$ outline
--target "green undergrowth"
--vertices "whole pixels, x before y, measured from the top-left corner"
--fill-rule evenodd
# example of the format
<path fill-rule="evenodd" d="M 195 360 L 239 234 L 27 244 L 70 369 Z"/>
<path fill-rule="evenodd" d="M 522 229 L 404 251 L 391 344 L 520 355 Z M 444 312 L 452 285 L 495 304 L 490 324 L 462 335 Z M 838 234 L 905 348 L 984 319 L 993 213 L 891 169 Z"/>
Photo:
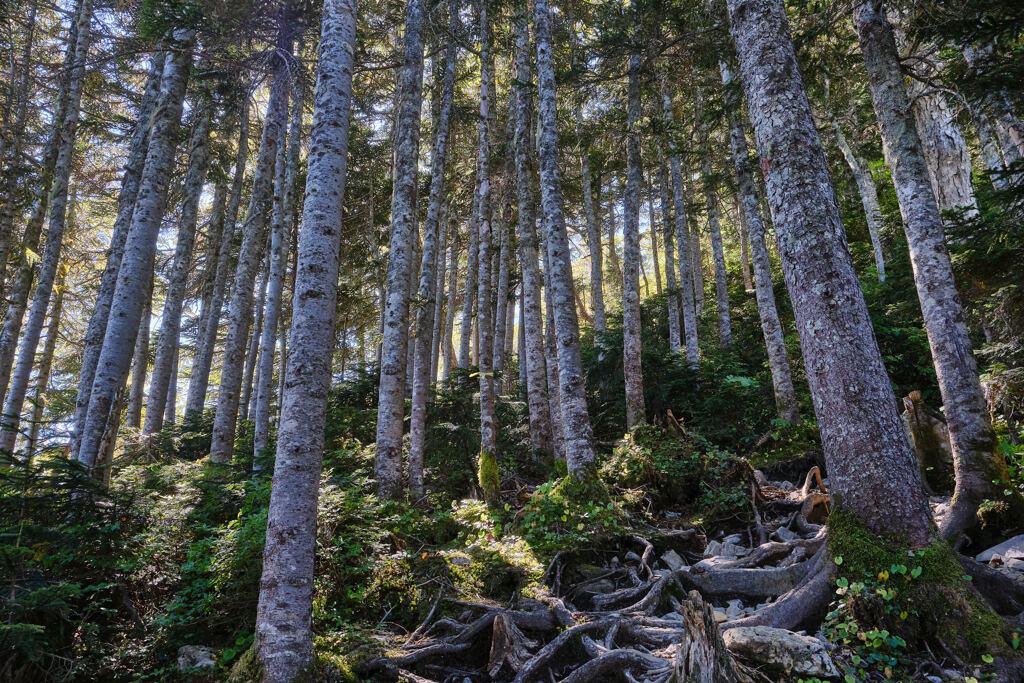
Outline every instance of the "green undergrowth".
<path fill-rule="evenodd" d="M 864 680 L 872 672 L 897 680 L 913 673 L 918 654 L 926 651 L 950 653 L 968 662 L 976 663 L 977 675 L 983 677 L 993 671 L 990 666 L 996 657 L 1011 655 L 1019 645 L 1019 636 L 1010 632 L 1001 618 L 990 609 L 970 584 L 973 577 L 965 574 L 952 548 L 942 540 L 923 548 L 911 549 L 905 539 L 879 536 L 868 532 L 852 513 L 837 509 L 828 518 L 828 544 L 831 557 L 836 566 L 835 588 L 836 596 L 822 629 L 829 639 L 843 646 L 846 681 Z"/>
<path fill-rule="evenodd" d="M 611 454 L 602 460 L 599 471 L 600 477 L 611 489 L 620 491 L 635 507 L 674 508 L 685 512 L 688 519 L 706 526 L 745 524 L 750 513 L 749 498 L 749 466 L 742 458 L 709 442 L 697 433 L 685 437 L 659 426 L 643 425 L 633 429 L 618 442 Z"/>

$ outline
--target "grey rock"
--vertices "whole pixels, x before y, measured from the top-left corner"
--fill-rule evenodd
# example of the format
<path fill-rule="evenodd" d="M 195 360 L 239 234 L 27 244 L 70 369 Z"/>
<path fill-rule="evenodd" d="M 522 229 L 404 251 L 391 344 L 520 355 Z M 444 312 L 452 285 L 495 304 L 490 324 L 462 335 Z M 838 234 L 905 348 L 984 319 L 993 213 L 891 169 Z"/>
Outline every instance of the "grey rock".
<path fill-rule="evenodd" d="M 636 553 L 631 551 L 626 553 L 625 558 L 625 562 L 633 562 L 640 563 L 643 559 Z"/>
<path fill-rule="evenodd" d="M 779 672 L 789 676 L 796 674 L 826 678 L 835 678 L 839 676 L 839 672 L 824 646 L 814 637 L 800 635 L 787 630 L 761 626 L 738 627 L 724 631 L 723 638 L 727 649 L 736 656 L 764 665 L 765 669 Z"/>
<path fill-rule="evenodd" d="M 686 565 L 685 561 L 673 550 L 670 549 L 661 556 L 661 561 L 670 569 L 674 571 L 679 569 Z"/>
<path fill-rule="evenodd" d="M 996 555 L 1007 556 L 1009 552 L 1015 551 L 1020 552 L 1024 552 L 1024 534 L 1009 539 L 978 554 L 975 558 L 981 562 L 988 562 Z"/>
<path fill-rule="evenodd" d="M 785 527 L 781 527 L 772 534 L 772 538 L 781 542 L 790 542 L 799 538 L 798 534 Z"/>
<path fill-rule="evenodd" d="M 179 648 L 177 654 L 177 664 L 179 670 L 211 669 L 217 666 L 216 651 L 211 648 L 200 646 L 187 645 Z"/>

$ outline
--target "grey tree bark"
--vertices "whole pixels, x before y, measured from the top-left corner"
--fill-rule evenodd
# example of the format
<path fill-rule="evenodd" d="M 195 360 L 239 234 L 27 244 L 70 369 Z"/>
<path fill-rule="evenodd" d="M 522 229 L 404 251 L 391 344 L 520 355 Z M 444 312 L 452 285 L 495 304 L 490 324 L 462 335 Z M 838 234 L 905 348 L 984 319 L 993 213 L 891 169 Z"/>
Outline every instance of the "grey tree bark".
<path fill-rule="evenodd" d="M 293 79 L 291 123 L 286 136 L 282 127 L 277 153 L 280 166 L 276 173 L 273 224 L 271 228 L 270 255 L 270 276 L 267 287 L 266 309 L 263 315 L 263 328 L 260 334 L 260 354 L 256 388 L 256 408 L 253 412 L 253 472 L 262 469 L 260 457 L 270 445 L 270 401 L 274 393 L 274 349 L 277 344 L 277 330 L 280 323 L 286 271 L 288 267 L 288 249 L 291 245 L 291 227 L 295 222 L 296 188 L 299 171 L 299 157 L 302 152 L 302 118 L 304 102 L 301 78 Z M 281 356 L 281 372 L 285 371 L 283 350 Z"/>
<path fill-rule="evenodd" d="M 242 421 L 249 420 L 253 411 L 255 399 L 255 394 L 253 390 L 260 349 L 260 334 L 263 327 L 270 271 L 271 253 L 271 236 L 268 231 L 266 242 L 263 249 L 264 253 L 258 279 L 257 289 L 258 293 L 253 304 L 253 320 L 247 340 L 247 349 L 242 377 L 242 384 L 238 419 Z M 280 144 L 277 151 L 280 152 Z"/>
<path fill-rule="evenodd" d="M 584 210 L 587 230 L 587 236 L 590 264 L 590 287 L 595 331 L 604 332 L 607 325 L 603 289 L 603 259 L 600 221 L 595 208 L 589 158 L 589 147 L 585 145 L 578 124 L 577 129 L 577 137 L 580 148 L 581 168 Z M 577 113 L 578 121 L 582 121 L 582 113 Z M 600 207 L 600 200 L 596 206 Z"/>
<path fill-rule="evenodd" d="M 646 183 L 647 187 L 648 219 L 649 231 L 652 253 L 652 262 L 655 279 L 656 292 L 659 296 L 662 292 L 661 261 L 659 251 L 658 232 L 656 225 L 654 198 L 655 194 L 653 184 L 653 177 Z M 664 222 L 665 218 L 663 214 L 662 221 Z"/>
<path fill-rule="evenodd" d="M 663 154 L 659 147 L 659 162 L 658 177 L 660 204 L 663 220 L 662 225 L 664 240 L 665 266 L 668 316 L 669 324 L 669 348 L 673 353 L 678 352 L 682 349 L 682 335 L 680 323 L 679 300 L 679 292 L 676 280 L 674 229 L 671 201 L 669 194 L 669 174 Z"/>
<path fill-rule="evenodd" d="M 137 115 L 136 125 L 129 143 L 126 162 L 122 176 L 117 212 L 109 245 L 106 255 L 106 262 L 83 341 L 82 360 L 79 378 L 71 450 L 76 453 L 89 403 L 92 386 L 109 316 L 111 305 L 148 149 L 150 128 L 160 89 L 163 70 L 167 55 L 161 52 L 152 57 L 150 71 Z"/>
<path fill-rule="evenodd" d="M 622 299 L 624 344 L 623 349 L 623 368 L 625 383 L 627 428 L 646 422 L 641 359 L 642 346 L 639 293 L 640 243 L 639 226 L 640 194 L 643 181 L 641 163 L 641 142 L 638 128 L 641 115 L 640 88 L 640 55 L 630 55 L 627 97 L 627 185 L 624 199 L 623 258 L 623 294 Z"/>
<path fill-rule="evenodd" d="M 182 311 L 187 277 L 191 266 L 200 200 L 205 182 L 210 159 L 209 139 L 212 116 L 212 104 L 206 103 L 199 114 L 192 134 L 189 165 L 183 183 L 183 198 L 174 257 L 166 289 L 162 318 L 150 382 L 150 395 L 143 432 L 148 435 L 158 434 L 162 428 L 172 368 L 178 353 Z"/>
<path fill-rule="evenodd" d="M 34 394 L 31 411 L 29 431 L 25 446 L 25 460 L 30 462 L 37 450 L 44 412 L 47 402 L 47 394 L 57 340 L 60 335 L 60 325 L 65 291 L 64 282 L 64 276 L 60 275 L 55 288 L 55 293 L 51 308 L 49 322 L 47 326 L 46 338 L 36 376 Z"/>
<path fill-rule="evenodd" d="M 417 300 L 420 304 L 415 317 L 415 354 L 410 423 L 410 444 L 408 468 L 410 498 L 416 500 L 423 494 L 423 460 L 426 431 L 426 408 L 436 363 L 436 349 L 433 338 L 437 337 L 439 312 L 436 302 L 440 301 L 441 292 L 436 289 L 444 271 L 444 239 L 439 246 L 438 232 L 447 232 L 442 222 L 442 210 L 444 206 L 445 178 L 451 115 L 458 58 L 455 37 L 459 30 L 458 0 L 449 0 L 449 30 L 451 36 L 446 47 L 444 69 L 440 91 L 440 105 L 435 122 L 435 130 L 431 153 L 431 179 L 424 235 Z M 439 260 L 441 267 L 435 267 Z"/>
<path fill-rule="evenodd" d="M 477 334 L 480 422 L 480 448 L 478 468 L 478 480 L 487 502 L 495 502 L 501 494 L 497 462 L 497 429 L 493 364 L 493 338 L 494 324 L 492 314 L 491 214 L 490 165 L 490 110 L 492 94 L 492 75 L 488 67 L 490 56 L 490 26 L 487 12 L 488 0 L 480 0 L 479 9 L 480 56 L 480 91 L 477 165 L 476 169 L 478 193 L 477 209 L 478 243 Z"/>
<path fill-rule="evenodd" d="M 753 260 L 754 282 L 758 311 L 767 352 L 777 410 L 780 418 L 791 424 L 799 423 L 799 411 L 792 380 L 792 374 L 787 354 L 782 326 L 777 311 L 773 288 L 770 259 L 765 241 L 765 230 L 761 218 L 760 209 L 753 179 L 752 163 L 743 126 L 738 115 L 742 105 L 740 94 L 732 89 L 733 75 L 724 60 L 720 65 L 721 76 L 726 93 L 726 109 L 729 113 L 734 170 L 737 183 L 737 196 L 748 231 Z"/>
<path fill-rule="evenodd" d="M 876 0 L 866 0 L 854 7 L 853 16 L 868 73 L 874 107 L 882 134 L 883 148 L 899 201 L 919 298 L 947 420 L 954 462 L 956 485 L 950 511 L 943 523 L 942 533 L 953 539 L 976 522 L 976 512 L 982 499 L 998 497 L 995 483 L 1005 474 L 1005 462 L 999 449 L 987 414 L 962 308 L 956 288 L 936 198 L 930 190 L 927 162 L 915 124 L 909 117 L 908 92 L 904 87 L 893 30 L 883 6 Z"/>
<path fill-rule="evenodd" d="M 254 645 L 264 683 L 292 681 L 313 661 L 312 603 L 317 503 L 320 480 L 336 310 L 338 263 L 346 173 L 356 17 L 355 0 L 324 0 L 313 124 L 309 148 L 306 190 L 299 243 L 284 399 L 281 412 L 257 614 Z"/>
<path fill-rule="evenodd" d="M 399 78 L 400 104 L 396 126 L 394 181 L 391 212 L 390 247 L 384 308 L 384 323 L 380 377 L 375 468 L 378 492 L 382 497 L 395 498 L 401 495 L 402 436 L 408 345 L 408 322 L 410 291 L 410 276 L 415 249 L 413 242 L 417 217 L 416 185 L 420 137 L 420 112 L 422 100 L 424 7 L 423 0 L 409 0 L 406 15 L 404 61 Z"/>
<path fill-rule="evenodd" d="M 445 278 L 447 271 L 447 262 L 449 235 L 451 224 L 448 213 L 449 206 L 447 199 L 442 202 L 439 220 L 439 228 L 440 232 L 436 258 L 434 300 L 433 329 L 431 335 L 429 381 L 432 386 L 437 383 L 444 329 L 443 325 L 446 309 Z M 433 395 L 429 394 L 427 398 L 429 404 L 432 400 Z"/>
<path fill-rule="evenodd" d="M 180 347 L 175 353 L 171 368 L 168 388 L 165 401 L 164 422 L 164 426 L 174 426 L 176 419 L 177 393 L 177 384 L 179 369 Z"/>
<path fill-rule="evenodd" d="M 151 285 L 156 244 L 167 201 L 167 193 L 180 124 L 183 100 L 191 63 L 191 51 L 194 35 L 192 31 L 176 31 L 169 45 L 169 55 L 164 67 L 159 98 L 153 118 L 147 155 L 113 295 L 110 312 L 76 458 L 85 466 L 94 468 L 99 458 L 103 436 L 120 390 L 127 376 L 133 347 L 137 338 L 144 302 L 137 293 L 147 291 Z"/>
<path fill-rule="evenodd" d="M 519 258 L 523 283 L 523 305 L 521 326 L 525 337 L 525 356 L 521 354 L 520 363 L 525 364 L 527 381 L 526 387 L 530 426 L 531 445 L 538 451 L 548 456 L 553 454 L 553 438 L 543 334 L 543 317 L 541 311 L 541 276 L 538 264 L 539 239 L 536 226 L 536 199 L 533 186 L 534 161 L 532 156 L 530 126 L 533 111 L 530 85 L 532 81 L 527 11 L 526 0 L 516 2 L 515 24 L 516 46 L 516 77 L 513 82 L 513 92 L 515 99 L 515 155 L 519 242 Z"/>
<path fill-rule="evenodd" d="M 742 201 L 739 195 L 734 195 L 736 218 L 736 228 L 740 244 L 741 254 L 741 267 L 744 284 L 744 288 L 746 292 L 754 291 L 754 286 L 751 274 L 751 270 L 749 240 L 749 229 L 746 222 L 746 218 L 742 205 Z"/>
<path fill-rule="evenodd" d="M 544 344 L 546 379 L 547 383 L 548 408 L 551 422 L 552 444 L 556 459 L 565 460 L 565 445 L 561 403 L 561 394 L 558 355 L 558 340 L 554 314 L 553 287 L 551 281 L 550 259 L 546 243 L 541 246 L 543 263 L 544 295 Z"/>
<path fill-rule="evenodd" d="M 228 311 L 228 327 L 224 345 L 223 359 L 216 412 L 211 439 L 211 463 L 228 463 L 232 457 L 249 331 L 253 321 L 254 284 L 260 267 L 265 246 L 267 220 L 273 192 L 272 188 L 280 129 L 286 124 L 288 95 L 290 81 L 288 64 L 279 56 L 269 98 L 260 147 L 253 176 L 251 195 L 244 226 Z"/>
<path fill-rule="evenodd" d="M 131 359 L 131 383 L 129 389 L 127 406 L 125 414 L 125 426 L 136 431 L 140 429 L 142 424 L 142 413 L 146 395 L 145 386 L 148 372 L 149 356 L 150 328 L 152 309 L 152 293 L 153 279 L 151 275 L 145 288 L 146 298 L 141 316 Z M 120 398 L 124 391 L 124 385 L 120 384 L 115 392 L 116 396 Z M 115 408 L 111 413 L 111 417 L 120 410 Z M 109 432 L 109 424 L 105 429 Z M 102 446 L 99 451 L 104 452 Z"/>
<path fill-rule="evenodd" d="M 691 262 L 692 249 L 689 229 L 687 223 L 688 219 L 682 170 L 678 149 L 674 141 L 674 119 L 671 99 L 667 85 L 667 81 L 663 76 L 661 83 L 662 116 L 669 135 L 668 156 L 671 175 L 675 234 L 678 256 L 680 299 L 680 309 L 687 361 L 691 367 L 696 367 L 699 361 L 699 349 L 696 320 L 697 316 L 695 305 L 693 269 Z"/>
<path fill-rule="evenodd" d="M 39 177 L 34 202 L 23 232 L 22 243 L 22 254 L 16 262 L 17 267 L 12 285 L 6 294 L 9 301 L 0 338 L 0 403 L 4 399 L 9 385 L 21 329 L 35 273 L 35 262 L 28 257 L 29 252 L 37 252 L 43 225 L 47 215 L 64 122 L 68 114 L 70 98 L 70 82 L 75 61 L 78 30 L 78 11 L 72 20 L 54 110 L 53 120 L 39 166 Z M 14 202 L 5 202 L 4 211 L 16 211 Z M 10 223 L 14 224 L 12 212 Z"/>
<path fill-rule="evenodd" d="M 593 475 L 594 457 L 592 429 L 586 404 L 584 377 L 580 353 L 578 322 L 574 299 L 571 257 L 565 223 L 559 163 L 557 101 L 554 70 L 551 19 L 548 0 L 535 0 L 535 33 L 537 48 L 540 176 L 544 218 L 543 222 L 550 275 L 551 298 L 558 347 L 559 383 L 565 457 L 568 473 L 579 479 Z"/>
<path fill-rule="evenodd" d="M 248 151 L 249 125 L 249 92 L 243 92 L 240 115 L 240 130 L 234 172 L 226 208 L 221 219 L 220 240 L 216 258 L 215 273 L 207 311 L 202 316 L 202 336 L 199 340 L 193 362 L 185 410 L 186 417 L 201 415 L 203 411 L 209 384 L 209 379 L 230 267 L 230 260 L 243 188 Z M 215 207 L 221 204 L 215 201 Z"/>
<path fill-rule="evenodd" d="M 456 366 L 456 360 L 452 342 L 455 314 L 457 306 L 457 291 L 458 257 L 459 252 L 457 222 L 452 221 L 450 227 L 448 266 L 448 280 L 445 313 L 441 343 L 442 363 L 441 377 L 442 381 L 446 381 L 451 373 L 452 368 Z"/>
<path fill-rule="evenodd" d="M 474 197 L 470 223 L 467 267 L 461 315 L 460 334 L 460 344 L 458 352 L 458 366 L 463 369 L 468 368 L 472 361 L 471 352 L 473 321 L 473 316 L 475 311 L 478 268 L 478 226 L 476 222 L 479 214 L 477 205 L 479 196 L 479 188 L 474 186 Z"/>
<path fill-rule="evenodd" d="M 510 211 L 504 210 L 500 212 L 496 209 L 493 213 L 495 217 L 494 223 L 500 244 L 498 250 L 498 269 L 495 293 L 493 351 L 492 367 L 495 373 L 500 373 L 504 370 L 507 328 L 506 321 L 510 304 L 510 262 L 511 238 L 506 221 Z M 502 204 L 508 189 L 508 180 L 512 177 L 507 172 L 500 185 Z"/>
<path fill-rule="evenodd" d="M 886 276 L 884 255 L 881 238 L 882 216 L 879 205 L 876 185 L 870 170 L 854 153 L 847 140 L 838 121 L 833 117 L 831 122 L 838 144 L 856 182 L 865 214 L 875 260 L 878 282 L 885 282 Z"/>
<path fill-rule="evenodd" d="M 698 88 L 696 95 L 697 103 L 698 134 L 702 151 L 701 173 L 707 214 L 708 230 L 711 241 L 714 269 L 716 304 L 720 347 L 729 349 L 732 344 L 731 317 L 729 304 L 727 274 L 720 220 L 718 190 L 711 161 L 712 155 L 706 121 L 703 120 L 702 96 Z"/>
<path fill-rule="evenodd" d="M 60 123 L 56 161 L 48 201 L 49 213 L 45 244 L 31 305 L 18 350 L 17 361 L 11 376 L 11 383 L 0 419 L 0 449 L 13 451 L 30 378 L 59 266 L 69 208 L 69 187 L 76 136 L 86 72 L 86 63 L 91 40 L 92 0 L 83 0 L 77 16 L 77 36 L 69 83 L 67 114 Z"/>
<path fill-rule="evenodd" d="M 782 0 L 728 0 L 730 27 L 739 58 L 740 71 L 762 163 L 787 287 L 791 298 L 832 488 L 842 496 L 843 506 L 855 514 L 873 533 L 904 534 L 915 548 L 932 541 L 933 526 L 914 457 L 897 411 L 895 398 L 873 334 L 869 315 L 852 263 L 826 162 L 796 60 Z"/>

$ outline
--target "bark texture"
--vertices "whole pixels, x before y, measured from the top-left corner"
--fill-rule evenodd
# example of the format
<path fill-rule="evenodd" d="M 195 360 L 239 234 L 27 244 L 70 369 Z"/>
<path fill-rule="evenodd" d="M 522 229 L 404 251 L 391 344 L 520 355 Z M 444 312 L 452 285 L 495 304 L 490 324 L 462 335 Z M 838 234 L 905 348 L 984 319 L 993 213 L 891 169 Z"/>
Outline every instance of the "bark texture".
<path fill-rule="evenodd" d="M 417 219 L 416 184 L 420 137 L 420 113 L 422 96 L 424 0 L 410 0 L 407 6 L 405 34 L 404 60 L 400 75 L 401 102 L 396 125 L 395 161 L 388 266 L 385 298 L 376 446 L 375 470 L 379 495 L 390 498 L 398 497 L 401 492 L 402 439 L 408 345 L 408 323 L 411 273 L 415 254 L 414 236 Z"/>
<path fill-rule="evenodd" d="M 868 312 L 852 263 L 827 166 L 797 63 L 782 0 L 728 0 L 730 30 L 736 45 L 744 89 L 755 132 L 786 281 L 792 303 L 833 490 L 842 496 L 842 503 L 876 533 L 903 533 L 918 548 L 932 541 L 933 527 L 913 453 L 896 409 L 896 401 L 875 340 Z"/>
<path fill-rule="evenodd" d="M 145 297 L 139 297 L 139 292 L 146 292 L 151 285 L 156 244 L 167 201 L 167 193 L 180 124 L 183 100 L 191 63 L 191 50 L 193 35 L 189 32 L 176 32 L 170 54 L 164 66 L 158 103 L 154 114 L 146 160 L 111 304 L 111 308 L 84 423 L 77 458 L 84 466 L 94 467 L 99 459 L 104 432 L 126 378 L 142 315 Z"/>
<path fill-rule="evenodd" d="M 884 255 L 881 238 L 882 219 L 877 192 L 876 184 L 869 168 L 855 155 L 846 138 L 838 121 L 833 119 L 831 123 L 836 136 L 837 142 L 856 182 L 864 211 L 875 260 L 877 275 L 879 282 L 885 282 L 886 276 Z"/>
<path fill-rule="evenodd" d="M 623 258 L 623 292 L 622 299 L 623 321 L 623 368 L 625 383 L 627 428 L 646 422 L 641 359 L 642 348 L 639 291 L 640 246 L 639 221 L 641 187 L 643 183 L 639 124 L 641 115 L 640 88 L 640 56 L 635 54 L 630 56 L 627 96 L 627 185 L 624 199 Z"/>
<path fill-rule="evenodd" d="M 223 359 L 216 412 L 211 439 L 211 463 L 228 463 L 232 458 L 250 327 L 253 322 L 254 285 L 261 263 L 266 240 L 266 229 L 273 192 L 274 171 L 281 128 L 286 125 L 288 96 L 290 80 L 288 64 L 279 56 L 268 103 L 260 147 L 253 176 L 252 187 L 234 279 L 228 311 L 228 326 L 224 346 Z"/>
<path fill-rule="evenodd" d="M 67 115 L 60 124 L 56 161 L 48 203 L 49 213 L 45 245 L 38 273 L 36 286 L 18 350 L 17 361 L 11 376 L 11 383 L 0 419 L 0 449 L 13 451 L 39 340 L 43 330 L 60 262 L 69 208 L 69 188 L 78 122 L 86 72 L 86 61 L 91 41 L 92 0 L 82 0 L 77 18 L 77 37 L 69 82 Z"/>
<path fill-rule="evenodd" d="M 696 323 L 697 314 L 695 304 L 693 269 L 691 262 L 692 250 L 686 205 L 682 168 L 678 150 L 672 138 L 674 120 L 671 98 L 668 93 L 667 83 L 663 78 L 661 86 L 662 114 L 666 129 L 669 133 L 668 159 L 671 172 L 674 224 L 678 256 L 681 320 L 684 337 L 687 361 L 691 367 L 696 367 L 699 361 L 699 350 Z"/>
<path fill-rule="evenodd" d="M 437 275 L 444 272 L 443 243 L 439 245 L 439 233 L 442 229 L 442 210 L 444 203 L 445 175 L 451 114 L 457 65 L 457 45 L 451 37 L 446 48 L 444 69 L 440 91 L 440 106 L 435 119 L 435 132 L 431 153 L 431 181 L 424 235 L 417 300 L 420 304 L 416 312 L 415 355 L 410 422 L 409 483 L 410 497 L 414 500 L 420 497 L 423 491 L 423 462 L 426 425 L 426 408 L 436 362 L 434 339 L 437 335 L 437 321 L 439 311 L 435 300 L 440 300 L 440 293 L 437 289 L 438 283 L 444 281 Z M 459 27 L 457 0 L 450 0 L 449 5 L 449 31 L 455 37 Z"/>
<path fill-rule="evenodd" d="M 336 310 L 338 263 L 347 161 L 356 16 L 355 0 L 324 0 L 313 124 L 309 148 L 308 175 L 299 242 L 290 338 L 290 350 L 277 445 L 259 597 L 254 645 L 265 683 L 292 681 L 313 659 L 312 605 L 317 503 L 321 471 Z"/>
<path fill-rule="evenodd" d="M 996 482 L 1005 474 L 1005 463 L 989 421 L 963 312 L 954 279 L 938 205 L 929 185 L 928 166 L 915 123 L 909 114 L 908 93 L 904 87 L 893 30 L 883 6 L 876 0 L 867 0 L 854 7 L 854 20 L 868 73 L 874 107 L 882 134 L 883 148 L 899 201 L 920 303 L 944 406 L 953 454 L 956 483 L 954 497 L 942 530 L 945 536 L 954 537 L 975 523 L 977 509 L 982 500 L 996 495 Z"/>
<path fill-rule="evenodd" d="M 674 233 L 671 200 L 669 194 L 669 173 L 663 156 L 659 151 L 659 161 L 658 178 L 660 205 L 663 221 L 662 225 L 664 238 L 665 265 L 669 330 L 669 347 L 672 352 L 679 352 L 682 347 L 682 337 L 679 310 L 679 293 L 676 280 Z"/>
<path fill-rule="evenodd" d="M 230 269 L 230 261 L 243 188 L 248 149 L 249 127 L 249 95 L 244 92 L 240 110 L 240 131 L 230 194 L 222 221 L 220 242 L 216 258 L 216 270 L 209 300 L 209 308 L 203 318 L 202 333 L 193 362 L 188 394 L 186 401 L 186 416 L 200 414 L 204 409 L 216 340 L 219 329 L 224 297 Z"/>
<path fill-rule="evenodd" d="M 194 246 L 199 204 L 208 169 L 210 157 L 209 135 L 212 114 L 207 103 L 205 110 L 200 113 L 192 134 L 189 165 L 183 184 L 183 199 L 175 252 L 165 295 L 162 319 L 150 383 L 150 395 L 143 432 L 150 435 L 158 433 L 162 429 L 169 386 L 171 382 L 171 370 L 178 352 L 182 311 L 187 278 L 191 264 Z"/>
<path fill-rule="evenodd" d="M 270 428 L 270 407 L 274 389 L 273 377 L 274 355 L 281 313 L 292 228 L 295 219 L 297 183 L 302 134 L 302 123 L 304 100 L 301 79 L 295 78 L 293 85 L 292 114 L 286 141 L 283 127 L 278 153 L 280 167 L 277 172 L 271 246 L 271 258 L 266 303 L 260 342 L 260 357 L 258 363 L 255 409 L 253 413 L 254 431 L 254 470 L 262 469 L 261 456 L 269 446 Z"/>
<path fill-rule="evenodd" d="M 591 474 L 594 465 L 593 435 L 586 404 L 585 385 L 580 352 L 578 322 L 574 298 L 571 257 L 565 223 L 559 163 L 557 109 L 550 9 L 547 0 L 535 0 L 535 32 L 537 51 L 540 174 L 546 248 L 550 273 L 551 300 L 557 340 L 560 396 L 565 458 L 569 474 L 580 479 Z"/>
<path fill-rule="evenodd" d="M 541 276 L 538 264 L 539 239 L 536 226 L 536 202 L 533 186 L 533 158 L 531 152 L 530 124 L 532 112 L 532 100 L 529 86 L 532 82 L 526 1 L 520 0 L 516 6 L 515 28 L 516 36 L 516 77 L 514 84 L 516 113 L 514 146 L 519 228 L 519 255 L 523 284 L 523 305 L 521 327 L 524 331 L 525 357 L 521 352 L 520 363 L 525 363 L 527 382 L 527 400 L 529 412 L 531 445 L 539 451 L 549 455 L 553 453 L 553 439 L 547 382 L 541 307 Z"/>
<path fill-rule="evenodd" d="M 741 109 L 740 97 L 731 90 L 733 75 L 724 61 L 720 66 L 722 79 L 727 92 L 727 110 L 730 114 L 731 138 L 734 168 L 737 184 L 737 197 L 748 231 L 753 260 L 755 293 L 760 321 L 767 352 L 777 410 L 780 418 L 792 424 L 799 421 L 799 411 L 792 381 L 792 375 L 785 344 L 783 330 L 777 311 L 773 288 L 770 259 L 765 240 L 765 232 L 755 188 L 746 137 L 741 123 L 736 113 Z"/>

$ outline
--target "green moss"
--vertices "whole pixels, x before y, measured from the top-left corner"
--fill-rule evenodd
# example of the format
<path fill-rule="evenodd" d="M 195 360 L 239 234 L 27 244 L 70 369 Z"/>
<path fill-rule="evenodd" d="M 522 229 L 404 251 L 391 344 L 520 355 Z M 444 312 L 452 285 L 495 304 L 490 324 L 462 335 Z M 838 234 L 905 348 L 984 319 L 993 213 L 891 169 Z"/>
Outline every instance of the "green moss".
<path fill-rule="evenodd" d="M 229 683 L 244 683 L 250 681 L 256 681 L 261 679 L 261 667 L 255 653 L 255 646 L 249 648 L 240 655 L 238 659 L 231 668 L 226 680 Z"/>
<path fill-rule="evenodd" d="M 571 503 L 578 503 L 591 502 L 599 504 L 611 501 L 611 495 L 607 486 L 597 475 L 597 469 L 590 467 L 574 475 L 566 475 L 557 482 L 552 489 L 552 495 L 562 497 Z"/>
<path fill-rule="evenodd" d="M 903 538 L 878 536 L 867 531 L 854 514 L 836 508 L 828 519 L 828 544 L 842 586 L 849 585 L 849 592 L 841 592 L 845 597 L 845 609 L 862 631 L 873 628 L 885 629 L 900 636 L 913 646 L 938 641 L 964 658 L 975 661 L 983 655 L 1009 652 L 1008 633 L 1000 617 L 987 606 L 970 584 L 970 578 L 964 574 L 955 552 L 945 541 L 939 540 L 924 548 L 913 550 Z"/>
<path fill-rule="evenodd" d="M 478 462 L 478 482 L 484 493 L 485 499 L 489 502 L 496 502 L 500 496 L 500 481 L 497 461 L 494 453 L 485 449 L 481 449 Z"/>

